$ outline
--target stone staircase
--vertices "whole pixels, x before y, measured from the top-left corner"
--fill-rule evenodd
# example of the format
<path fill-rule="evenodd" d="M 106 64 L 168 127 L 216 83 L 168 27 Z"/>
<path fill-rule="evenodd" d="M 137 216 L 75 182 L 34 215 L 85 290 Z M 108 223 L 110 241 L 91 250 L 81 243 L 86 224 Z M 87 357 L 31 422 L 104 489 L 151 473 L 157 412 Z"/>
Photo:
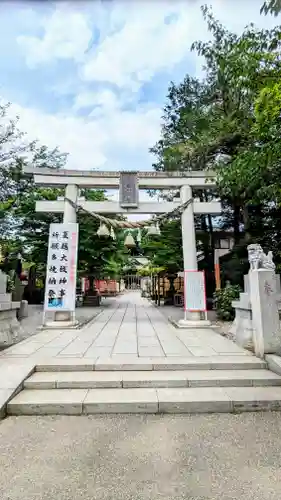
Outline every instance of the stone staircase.
<path fill-rule="evenodd" d="M 39 415 L 56 414 L 71 415 L 113 413 L 200 413 L 281 410 L 281 377 L 266 369 L 266 363 L 253 356 L 222 356 L 183 358 L 160 358 L 156 361 L 138 358 L 129 362 L 124 361 L 120 362 L 112 358 L 105 360 L 100 359 L 95 363 L 81 359 L 72 359 L 53 360 L 48 363 L 38 363 L 33 374 L 23 382 L 23 389 L 7 405 L 7 414 L 12 415 Z"/>

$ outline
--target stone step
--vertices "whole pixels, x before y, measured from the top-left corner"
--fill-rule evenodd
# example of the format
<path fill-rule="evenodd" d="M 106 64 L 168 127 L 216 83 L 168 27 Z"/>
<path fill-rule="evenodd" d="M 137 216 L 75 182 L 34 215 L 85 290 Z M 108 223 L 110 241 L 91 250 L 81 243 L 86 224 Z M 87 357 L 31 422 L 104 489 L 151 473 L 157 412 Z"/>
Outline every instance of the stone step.
<path fill-rule="evenodd" d="M 83 371 L 65 372 L 61 371 L 55 372 L 36 372 L 29 377 L 24 383 L 25 389 L 84 389 L 107 388 L 143 388 L 147 387 L 158 388 L 181 387 L 228 387 L 242 386 L 246 387 L 255 386 L 281 386 L 281 376 L 264 369 L 253 370 L 204 370 L 148 371 Z"/>
<path fill-rule="evenodd" d="M 7 405 L 7 415 L 53 415 L 57 414 L 70 415 L 116 413 L 208 413 L 253 411 L 276 410 L 281 411 L 281 387 L 207 387 L 197 387 L 195 388 L 149 388 L 125 389 L 121 388 L 111 389 L 76 389 L 24 390 L 13 398 Z"/>
<path fill-rule="evenodd" d="M 209 357 L 205 356 L 200 357 L 192 356 L 183 358 L 178 356 L 172 357 L 145 358 L 130 356 L 115 356 L 111 358 L 105 358 L 101 357 L 96 360 L 78 358 L 74 360 L 70 358 L 55 358 L 47 362 L 38 362 L 35 370 L 39 372 L 64 371 L 85 371 L 89 370 L 102 371 L 146 371 L 159 370 L 163 371 L 170 370 L 242 370 L 263 369 L 267 366 L 265 362 L 260 359 L 250 355 L 218 355 Z"/>

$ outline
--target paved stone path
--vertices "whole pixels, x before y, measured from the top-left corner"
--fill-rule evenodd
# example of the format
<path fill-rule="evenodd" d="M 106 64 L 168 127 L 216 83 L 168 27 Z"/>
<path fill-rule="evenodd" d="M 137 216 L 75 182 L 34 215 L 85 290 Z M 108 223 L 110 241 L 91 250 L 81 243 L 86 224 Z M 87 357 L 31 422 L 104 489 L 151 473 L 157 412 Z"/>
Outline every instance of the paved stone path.
<path fill-rule="evenodd" d="M 141 297 L 139 292 L 127 292 L 122 296 L 112 299 L 108 299 L 107 305 L 98 316 L 80 330 L 45 330 L 2 352 L 0 358 L 42 358 L 65 357 L 87 358 L 96 359 L 100 357 L 160 357 L 177 357 L 227 355 L 245 355 L 250 354 L 229 340 L 222 337 L 213 330 L 208 328 L 184 330 L 180 330 L 171 325 L 165 315 L 161 313 L 161 308 L 157 308 L 146 299 Z"/>
<path fill-rule="evenodd" d="M 8 418 L 0 423 L 0 468 L 1 472 L 0 491 L 0 500 L 94 500 L 281 500 L 281 424 L 280 413 L 263 413 L 246 413 L 239 415 L 146 415 L 75 417 L 30 417 Z"/>

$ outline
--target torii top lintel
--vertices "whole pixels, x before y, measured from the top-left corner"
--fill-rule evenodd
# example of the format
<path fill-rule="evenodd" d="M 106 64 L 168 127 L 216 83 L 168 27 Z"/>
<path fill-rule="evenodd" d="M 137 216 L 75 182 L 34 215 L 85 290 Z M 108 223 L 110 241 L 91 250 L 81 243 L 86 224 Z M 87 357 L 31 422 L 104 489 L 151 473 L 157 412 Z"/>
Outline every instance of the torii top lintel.
<path fill-rule="evenodd" d="M 121 171 L 88 171 L 44 168 L 24 167 L 24 175 L 34 177 L 34 181 L 37 185 L 46 186 L 64 186 L 74 184 L 82 188 L 87 188 L 114 189 L 119 188 L 120 176 Z M 211 188 L 215 187 L 215 176 L 214 172 L 208 171 L 169 172 L 141 171 L 136 173 L 138 178 L 138 187 L 141 189 L 163 189 L 178 188 L 184 185 L 187 185 L 198 188 Z"/>

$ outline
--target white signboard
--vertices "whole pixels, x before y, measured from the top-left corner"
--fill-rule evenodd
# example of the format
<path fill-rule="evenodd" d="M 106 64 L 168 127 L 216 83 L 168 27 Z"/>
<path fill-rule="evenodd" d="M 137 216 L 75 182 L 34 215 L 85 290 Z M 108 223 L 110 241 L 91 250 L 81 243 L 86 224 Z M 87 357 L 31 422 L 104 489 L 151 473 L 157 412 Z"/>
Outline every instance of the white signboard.
<path fill-rule="evenodd" d="M 195 312 L 196 311 L 207 311 L 206 302 L 205 277 L 204 271 L 184 271 L 184 303 L 185 311 Z"/>
<path fill-rule="evenodd" d="M 47 269 L 45 293 L 44 311 L 75 311 L 76 291 L 77 250 L 78 246 L 78 224 L 74 223 L 67 223 L 63 224 L 50 224 L 48 251 Z"/>

